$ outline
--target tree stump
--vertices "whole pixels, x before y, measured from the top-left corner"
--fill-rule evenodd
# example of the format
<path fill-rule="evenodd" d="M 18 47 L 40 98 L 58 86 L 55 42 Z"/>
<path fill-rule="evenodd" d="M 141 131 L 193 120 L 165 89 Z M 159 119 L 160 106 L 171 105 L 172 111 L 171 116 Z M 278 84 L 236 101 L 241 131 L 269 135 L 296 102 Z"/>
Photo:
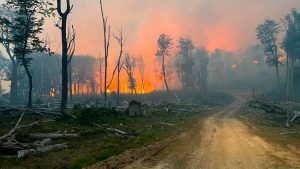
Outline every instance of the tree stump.
<path fill-rule="evenodd" d="M 142 105 L 141 103 L 134 100 L 132 100 L 129 104 L 128 108 L 128 112 L 129 116 L 137 116 L 142 115 Z"/>

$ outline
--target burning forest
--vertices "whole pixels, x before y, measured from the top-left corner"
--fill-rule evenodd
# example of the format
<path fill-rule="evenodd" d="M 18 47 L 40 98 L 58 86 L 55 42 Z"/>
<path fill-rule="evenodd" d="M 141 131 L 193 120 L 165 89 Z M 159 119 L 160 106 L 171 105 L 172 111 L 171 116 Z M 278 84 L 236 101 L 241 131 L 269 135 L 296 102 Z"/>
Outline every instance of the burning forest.
<path fill-rule="evenodd" d="M 87 0 L 83 1 L 67 0 L 0 0 L 0 168 L 53 168 L 132 169 L 136 168 L 199 169 L 243 168 L 247 169 L 286 168 L 297 169 L 300 165 L 300 45 L 300 9 L 294 8 L 300 4 L 297 0 L 278 1 L 266 0 L 229 0 L 225 3 L 207 0 L 191 0 L 187 2 L 176 0 L 146 0 L 142 2 L 137 0 Z"/>

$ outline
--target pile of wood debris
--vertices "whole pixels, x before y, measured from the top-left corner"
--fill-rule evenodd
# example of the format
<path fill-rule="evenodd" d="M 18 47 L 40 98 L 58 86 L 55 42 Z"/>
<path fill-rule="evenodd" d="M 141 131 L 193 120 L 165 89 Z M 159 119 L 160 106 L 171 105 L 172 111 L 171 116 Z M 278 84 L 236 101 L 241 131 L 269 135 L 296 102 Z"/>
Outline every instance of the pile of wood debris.
<path fill-rule="evenodd" d="M 0 112 L 9 115 L 14 114 L 14 116 L 16 112 L 22 112 L 18 120 L 12 129 L 10 129 L 7 133 L 0 137 L 0 149 L 1 155 L 18 155 L 19 159 L 23 157 L 30 152 L 47 152 L 63 148 L 67 148 L 66 143 L 60 144 L 51 144 L 53 140 L 59 139 L 63 139 L 78 138 L 79 136 L 78 134 L 63 132 L 64 133 L 59 132 L 53 133 L 34 133 L 28 134 L 33 141 L 29 143 L 22 143 L 17 140 L 16 137 L 17 132 L 21 130 L 30 128 L 50 122 L 54 122 L 56 117 L 62 115 L 58 113 L 51 113 L 44 111 L 39 111 L 32 109 L 18 108 L 14 108 L 2 107 Z M 23 120 L 24 116 L 32 113 L 36 115 L 43 116 L 44 120 L 38 121 L 33 122 L 29 124 L 25 124 L 21 125 L 21 121 Z"/>
<path fill-rule="evenodd" d="M 265 100 L 264 97 L 258 98 L 255 95 L 254 89 L 252 95 L 252 99 L 253 100 L 249 101 L 249 106 L 254 108 L 263 110 L 267 113 L 284 114 L 285 114 L 287 118 L 286 121 L 286 127 L 289 128 L 292 126 L 293 122 L 295 122 L 296 119 L 300 118 L 300 105 L 299 103 L 285 102 L 274 102 Z"/>

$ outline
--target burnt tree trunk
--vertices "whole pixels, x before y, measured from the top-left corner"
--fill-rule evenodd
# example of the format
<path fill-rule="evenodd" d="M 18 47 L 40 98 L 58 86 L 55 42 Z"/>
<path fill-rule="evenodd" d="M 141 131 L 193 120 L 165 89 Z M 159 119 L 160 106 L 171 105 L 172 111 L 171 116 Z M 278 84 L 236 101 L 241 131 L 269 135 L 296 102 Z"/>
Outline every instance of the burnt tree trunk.
<path fill-rule="evenodd" d="M 26 63 L 25 59 L 25 55 L 24 55 L 22 60 L 25 70 L 26 74 L 28 78 L 28 86 L 29 84 L 28 88 L 29 86 L 28 91 L 28 102 L 27 104 L 28 108 L 32 108 L 32 90 L 33 86 L 32 79 L 32 74 L 31 76 L 30 71 L 28 65 Z"/>
<path fill-rule="evenodd" d="M 123 62 L 121 62 L 121 61 L 123 54 L 123 48 L 125 44 L 126 40 L 123 35 L 123 30 L 121 27 L 119 34 L 120 35 L 115 36 L 115 38 L 118 42 L 120 47 L 120 51 L 118 59 L 117 68 L 117 72 L 118 70 L 117 75 L 117 98 L 116 100 L 118 106 L 120 103 L 120 76 L 123 64 Z"/>
<path fill-rule="evenodd" d="M 61 25 L 57 27 L 59 27 L 61 31 L 61 35 L 62 51 L 62 83 L 61 102 L 61 111 L 63 114 L 66 108 L 67 108 L 68 98 L 68 54 L 68 46 L 67 27 L 67 23 L 68 15 L 69 15 L 71 11 L 73 6 L 70 5 L 70 0 L 65 0 L 67 1 L 66 8 L 65 12 L 62 12 L 62 9 L 61 0 L 57 0 L 57 11 L 61 19 Z"/>
<path fill-rule="evenodd" d="M 72 65 L 70 62 L 68 74 L 69 76 L 69 92 L 70 102 L 72 102 L 73 98 L 73 86 L 72 71 Z"/>
<path fill-rule="evenodd" d="M 13 62 L 12 60 L 12 67 L 11 82 L 10 98 L 10 104 L 15 104 L 18 99 L 18 83 L 17 85 L 18 81 L 18 61 L 14 60 Z"/>
<path fill-rule="evenodd" d="M 117 77 L 117 105 L 120 105 L 120 78 L 121 68 L 122 70 L 120 63 L 118 63 L 118 70 L 117 74 L 118 72 Z"/>
<path fill-rule="evenodd" d="M 62 18 L 61 32 L 62 40 L 62 87 L 61 104 L 61 110 L 63 111 L 67 108 L 68 96 L 68 64 L 67 47 L 66 31 L 67 27 L 66 25 L 67 23 L 67 15 L 63 15 Z"/>
<path fill-rule="evenodd" d="M 169 92 L 169 88 L 166 77 L 166 71 L 165 58 L 165 54 L 163 54 L 162 57 L 162 73 L 164 80 L 164 82 L 167 92 Z"/>
<path fill-rule="evenodd" d="M 102 0 L 100 0 L 100 7 L 102 19 L 103 26 L 104 48 L 105 52 L 104 65 L 105 69 L 104 67 L 104 106 L 107 107 L 107 90 L 108 90 L 107 85 L 107 81 L 108 71 L 107 73 L 108 67 L 108 59 L 110 42 L 110 26 L 108 26 L 107 21 L 107 17 L 104 16 L 104 12 L 102 2 Z"/>
<path fill-rule="evenodd" d="M 275 66 L 276 74 L 277 85 L 279 88 L 280 84 L 280 78 L 279 71 L 279 67 L 278 62 Z"/>

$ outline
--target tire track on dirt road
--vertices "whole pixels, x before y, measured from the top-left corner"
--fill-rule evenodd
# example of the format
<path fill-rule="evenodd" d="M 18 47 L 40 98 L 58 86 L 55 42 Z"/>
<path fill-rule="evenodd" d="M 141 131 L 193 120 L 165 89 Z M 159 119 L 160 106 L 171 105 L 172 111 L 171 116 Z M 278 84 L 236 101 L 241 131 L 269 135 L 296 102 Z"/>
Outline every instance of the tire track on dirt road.
<path fill-rule="evenodd" d="M 237 119 L 232 116 L 236 111 L 239 111 L 240 107 L 245 101 L 244 97 L 237 97 L 236 101 L 226 108 L 214 114 L 206 119 L 204 123 L 195 124 L 195 128 L 180 135 L 176 142 L 171 144 L 158 154 L 154 156 L 143 158 L 124 168 L 127 169 L 208 169 L 277 169 L 300 169 L 300 157 L 293 153 L 278 146 L 273 145 L 265 141 L 258 136 L 250 132 L 247 126 Z"/>

